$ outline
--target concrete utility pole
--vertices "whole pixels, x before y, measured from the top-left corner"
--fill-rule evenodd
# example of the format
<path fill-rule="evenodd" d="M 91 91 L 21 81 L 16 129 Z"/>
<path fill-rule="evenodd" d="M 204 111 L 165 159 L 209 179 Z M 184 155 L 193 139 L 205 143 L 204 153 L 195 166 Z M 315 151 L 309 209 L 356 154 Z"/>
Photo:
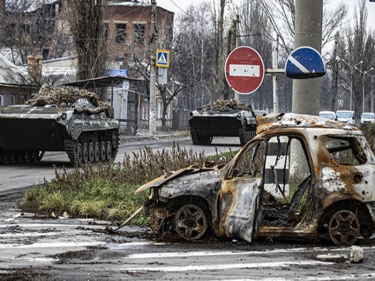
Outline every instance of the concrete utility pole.
<path fill-rule="evenodd" d="M 277 113 L 279 112 L 278 103 L 278 90 L 277 75 L 273 75 L 272 79 L 273 83 L 273 113 Z M 272 67 L 273 69 L 277 69 L 278 67 L 278 39 L 279 37 L 277 35 L 277 39 L 275 44 L 274 42 L 274 47 L 272 53 Z"/>
<path fill-rule="evenodd" d="M 321 53 L 322 31 L 323 0 L 299 0 L 295 1 L 296 9 L 296 15 L 295 19 L 296 23 L 294 48 L 296 49 L 302 46 L 309 46 Z M 297 79 L 293 80 L 292 112 L 296 113 L 318 115 L 320 107 L 321 78 L 314 78 L 310 79 L 303 79 L 301 80 Z"/>
<path fill-rule="evenodd" d="M 155 85 L 156 81 L 156 68 L 155 64 L 156 56 L 156 43 L 157 39 L 156 22 L 156 0 L 151 0 L 151 36 L 150 45 L 151 43 L 150 50 L 150 98 L 149 121 L 149 134 L 153 135 L 156 131 L 156 89 Z"/>

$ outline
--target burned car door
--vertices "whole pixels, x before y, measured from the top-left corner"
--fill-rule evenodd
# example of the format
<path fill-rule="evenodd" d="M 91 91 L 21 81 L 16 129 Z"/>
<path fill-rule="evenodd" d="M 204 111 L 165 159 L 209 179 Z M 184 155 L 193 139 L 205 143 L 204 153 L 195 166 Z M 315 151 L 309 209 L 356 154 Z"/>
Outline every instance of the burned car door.
<path fill-rule="evenodd" d="M 300 223 L 310 203 L 307 198 L 311 185 L 311 177 L 310 166 L 307 160 L 306 151 L 303 141 L 293 136 L 274 136 L 261 141 L 253 142 L 239 153 L 238 158 L 234 159 L 232 167 L 222 182 L 219 200 L 219 211 L 221 232 L 225 233 L 228 237 L 239 237 L 251 243 L 252 238 L 265 235 L 271 236 L 284 234 L 293 238 L 296 224 Z M 293 168 L 291 164 L 291 150 L 299 155 L 298 166 Z"/>
<path fill-rule="evenodd" d="M 260 209 L 260 197 L 262 186 L 262 172 L 265 158 L 264 154 L 266 142 L 262 140 L 252 143 L 246 148 L 241 151 L 233 160 L 227 174 L 221 184 L 219 199 L 220 232 L 229 237 L 239 237 L 251 243 L 254 232 L 257 227 L 257 219 Z"/>

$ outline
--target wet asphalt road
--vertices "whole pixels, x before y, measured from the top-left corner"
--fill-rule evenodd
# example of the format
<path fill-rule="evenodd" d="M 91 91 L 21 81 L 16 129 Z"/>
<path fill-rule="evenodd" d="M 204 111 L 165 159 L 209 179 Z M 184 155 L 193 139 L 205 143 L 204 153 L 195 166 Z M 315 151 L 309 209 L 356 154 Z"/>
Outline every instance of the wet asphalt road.
<path fill-rule="evenodd" d="M 358 241 L 364 252 L 364 261 L 360 263 L 351 263 L 347 260 L 340 262 L 318 261 L 317 256 L 322 254 L 341 255 L 349 255 L 350 247 L 339 247 L 321 242 L 316 244 L 295 243 L 276 241 L 271 245 L 262 240 L 251 243 L 233 239 L 218 239 L 211 237 L 195 242 L 186 242 L 171 234 L 158 237 L 152 234 L 148 228 L 124 227 L 117 233 L 111 234 L 106 229 L 108 222 L 82 219 L 66 219 L 61 217 L 56 219 L 37 217 L 33 214 L 21 213 L 15 209 L 0 212 L 0 280 L 242 280 L 265 280 L 269 281 L 306 280 L 375 280 L 375 246 L 372 241 Z"/>

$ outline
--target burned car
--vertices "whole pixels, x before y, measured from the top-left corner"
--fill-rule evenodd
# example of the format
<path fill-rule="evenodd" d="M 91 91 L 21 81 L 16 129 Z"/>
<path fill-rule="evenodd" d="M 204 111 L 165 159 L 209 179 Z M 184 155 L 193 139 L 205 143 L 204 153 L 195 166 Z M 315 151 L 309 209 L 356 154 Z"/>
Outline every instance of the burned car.
<path fill-rule="evenodd" d="M 144 215 L 150 217 L 150 225 L 154 232 L 176 231 L 180 236 L 188 240 L 198 239 L 211 232 L 219 237 L 238 237 L 250 242 L 256 238 L 318 241 L 322 239 L 330 240 L 337 245 L 350 245 L 355 243 L 358 237 L 368 238 L 373 235 L 375 227 L 375 156 L 362 132 L 355 127 L 316 116 L 288 114 L 257 116 L 257 136 L 247 143 L 227 164 L 210 167 L 194 165 L 159 177 L 139 188 L 135 194 L 148 190 L 152 191 L 144 207 Z"/>

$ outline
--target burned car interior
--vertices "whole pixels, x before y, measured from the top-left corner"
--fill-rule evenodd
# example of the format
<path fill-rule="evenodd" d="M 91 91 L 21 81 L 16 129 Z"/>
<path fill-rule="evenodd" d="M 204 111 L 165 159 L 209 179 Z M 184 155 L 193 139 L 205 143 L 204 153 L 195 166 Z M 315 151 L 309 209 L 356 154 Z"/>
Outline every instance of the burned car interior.
<path fill-rule="evenodd" d="M 375 156 L 362 132 L 355 127 L 315 116 L 288 113 L 262 116 L 257 117 L 257 135 L 251 140 L 225 165 L 209 166 L 193 165 L 157 178 L 139 188 L 136 194 L 148 189 L 152 190 L 149 200 L 144 204 L 144 215 L 150 218 L 150 225 L 154 232 L 174 231 L 186 240 L 200 239 L 207 233 L 212 233 L 218 237 L 237 237 L 249 242 L 255 239 L 279 239 L 316 241 L 321 240 L 329 240 L 338 245 L 353 245 L 359 237 L 370 238 L 375 231 Z"/>
<path fill-rule="evenodd" d="M 309 165 L 306 160 L 305 153 L 299 140 L 292 136 L 279 136 L 269 139 L 260 141 L 254 144 L 252 148 L 242 155 L 235 167 L 233 174 L 234 177 L 257 177 L 261 178 L 263 187 L 261 205 L 262 203 L 262 219 L 259 225 L 278 226 L 294 226 L 300 221 L 305 209 L 306 198 L 311 181 L 311 177 L 309 169 Z M 291 147 L 303 152 L 300 162 L 304 164 L 300 166 L 298 172 L 293 171 L 295 175 L 291 175 L 291 170 L 289 166 L 290 159 L 289 158 Z"/>

